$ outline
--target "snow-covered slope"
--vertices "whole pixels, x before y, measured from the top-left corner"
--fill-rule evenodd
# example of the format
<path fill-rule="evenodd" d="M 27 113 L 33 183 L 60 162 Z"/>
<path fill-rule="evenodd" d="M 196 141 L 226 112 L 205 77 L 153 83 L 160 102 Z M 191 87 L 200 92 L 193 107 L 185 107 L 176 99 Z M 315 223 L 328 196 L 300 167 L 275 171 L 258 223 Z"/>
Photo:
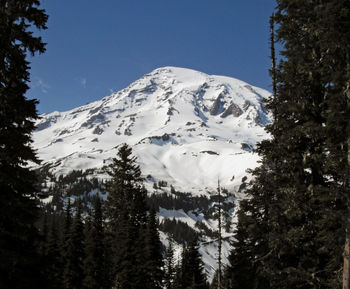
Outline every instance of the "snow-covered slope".
<path fill-rule="evenodd" d="M 147 189 L 152 193 L 154 182 L 167 181 L 168 187 L 156 190 L 170 194 L 170 183 L 177 191 L 190 192 L 194 195 L 209 195 L 215 193 L 218 181 L 231 192 L 236 192 L 246 174 L 246 168 L 254 168 L 257 164 L 258 156 L 251 152 L 257 142 L 268 137 L 263 127 L 270 121 L 262 106 L 262 100 L 270 95 L 269 92 L 233 78 L 209 75 L 189 69 L 170 67 L 157 69 L 131 84 L 126 88 L 97 101 L 66 112 L 58 112 L 42 115 L 34 135 L 34 146 L 37 150 L 39 158 L 43 160 L 42 164 L 50 167 L 54 174 L 66 174 L 73 170 L 95 169 L 95 175 L 105 177 L 100 169 L 115 156 L 119 145 L 125 142 L 131 145 L 141 167 Z M 197 222 L 201 223 L 211 230 L 217 230 L 217 221 L 210 218 L 205 218 L 201 210 L 166 210 L 161 208 L 158 214 L 160 222 L 167 218 L 184 222 L 198 232 Z M 208 236 L 203 236 L 200 251 L 210 277 L 214 274 L 216 266 L 217 243 Z M 229 244 L 226 240 L 223 245 L 223 261 L 227 261 Z M 237 193 L 225 201 L 237 203 Z M 161 232 L 162 243 L 167 244 L 167 235 Z M 225 232 L 224 237 L 228 237 L 232 234 Z"/>
<path fill-rule="evenodd" d="M 56 174 L 64 174 L 74 169 L 102 168 L 116 154 L 118 145 L 125 142 L 131 145 L 135 154 L 138 158 L 144 176 L 148 176 L 148 186 L 153 181 L 165 180 L 179 190 L 201 194 L 216 189 L 218 178 L 224 187 L 231 189 L 239 185 L 246 169 L 256 166 L 257 156 L 250 152 L 257 142 L 267 137 L 263 127 L 269 120 L 261 104 L 262 99 L 269 96 L 269 92 L 233 78 L 209 75 L 189 69 L 170 67 L 157 69 L 131 84 L 126 88 L 97 101 L 66 112 L 58 112 L 42 115 L 34 135 L 34 146 L 44 164 L 50 164 Z"/>

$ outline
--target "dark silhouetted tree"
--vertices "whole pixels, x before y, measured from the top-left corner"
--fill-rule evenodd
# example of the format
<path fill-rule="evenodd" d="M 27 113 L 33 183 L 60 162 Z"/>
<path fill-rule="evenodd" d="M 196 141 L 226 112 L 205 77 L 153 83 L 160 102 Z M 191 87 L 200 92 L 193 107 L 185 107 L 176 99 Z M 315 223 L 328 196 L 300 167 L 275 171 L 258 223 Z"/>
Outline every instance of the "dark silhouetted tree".
<path fill-rule="evenodd" d="M 147 217 L 146 194 L 147 193 L 142 184 L 141 172 L 139 167 L 136 163 L 136 158 L 132 156 L 132 150 L 126 143 L 118 149 L 117 158 L 113 158 L 113 163 L 109 166 L 107 171 L 111 178 L 106 185 L 106 189 L 109 194 L 106 203 L 108 221 L 107 228 L 110 235 L 109 240 L 113 255 L 113 263 L 114 287 L 123 289 L 127 288 L 131 289 L 142 288 L 147 284 L 147 274 L 144 267 L 145 257 L 145 241 L 142 233 L 146 232 Z"/>
<path fill-rule="evenodd" d="M 89 228 L 86 235 L 86 245 L 85 249 L 84 270 L 85 274 L 84 283 L 84 289 L 101 289 L 105 288 L 106 280 L 105 256 L 104 239 L 104 222 L 102 209 L 102 205 L 100 197 L 96 195 L 93 201 L 93 210 L 90 219 L 91 219 Z"/>
<path fill-rule="evenodd" d="M 145 241 L 145 261 L 144 263 L 147 274 L 147 288 L 159 289 L 163 288 L 162 284 L 163 278 L 163 273 L 162 269 L 163 263 L 162 248 L 162 244 L 160 240 L 159 235 L 156 217 L 156 212 L 152 209 L 149 214 L 147 224 L 145 236 L 144 235 Z"/>
<path fill-rule="evenodd" d="M 60 247 L 59 236 L 59 232 L 58 230 L 59 226 L 58 221 L 56 215 L 51 215 L 51 223 L 48 234 L 46 246 L 46 272 L 47 276 L 48 286 L 53 289 L 61 289 L 63 285 L 62 284 L 63 267 Z"/>
<path fill-rule="evenodd" d="M 201 256 L 199 252 L 199 248 L 198 241 L 194 240 L 185 248 L 182 256 L 181 267 L 181 285 L 182 289 L 208 289 L 208 285 L 206 279 L 206 275 L 204 271 L 204 265 L 202 261 Z"/>
<path fill-rule="evenodd" d="M 78 289 L 83 288 L 84 270 L 83 271 L 84 249 L 85 244 L 84 235 L 84 226 L 82 220 L 82 204 L 80 200 L 77 200 L 76 210 L 71 227 L 67 247 L 67 252 L 65 256 L 65 260 L 63 276 L 64 288 L 69 289 Z"/>
<path fill-rule="evenodd" d="M 166 254 L 164 262 L 164 285 L 166 289 L 173 289 L 174 287 L 175 270 L 176 270 L 175 266 L 174 247 L 173 241 L 170 237 L 168 240 L 168 247 L 166 251 Z"/>
<path fill-rule="evenodd" d="M 37 52 L 41 53 L 45 51 L 45 45 L 40 37 L 35 37 L 32 31 L 39 29 L 46 29 L 47 16 L 44 10 L 39 9 L 40 2 L 32 0 L 14 1 L 1 1 L 0 6 L 0 122 L 0 205 L 1 209 L 0 218 L 0 288 L 40 288 L 44 276 L 41 275 L 41 260 L 38 252 L 39 244 L 39 234 L 34 225 L 38 216 L 37 202 L 39 197 L 36 187 L 36 174 L 28 168 L 30 163 L 39 163 L 31 144 L 31 135 L 35 127 L 34 122 L 38 117 L 36 109 L 37 100 L 28 100 L 25 96 L 28 89 L 29 75 L 29 63 L 27 59 L 28 54 L 33 55 Z"/>
<path fill-rule="evenodd" d="M 347 145 L 349 121 L 349 109 L 346 88 L 349 81 L 347 77 L 347 58 L 349 43 L 348 30 L 349 26 L 349 1 L 303 1 L 277 0 L 276 12 L 272 19 L 276 24 L 276 41 L 284 45 L 281 51 L 282 57 L 277 67 L 273 67 L 274 96 L 267 101 L 266 106 L 273 114 L 273 122 L 266 127 L 272 138 L 258 144 L 257 151 L 262 158 L 261 167 L 253 171 L 254 181 L 246 191 L 248 198 L 241 207 L 241 226 L 250 225 L 235 245 L 238 250 L 232 257 L 236 264 L 240 259 L 245 258 L 245 264 L 253 268 L 255 280 L 254 286 L 266 286 L 270 288 L 341 288 L 342 248 L 344 243 L 346 206 L 345 198 L 349 195 L 348 180 Z M 239 250 L 244 247 L 248 248 L 246 253 Z M 275 40 L 272 34 L 272 45 Z"/>

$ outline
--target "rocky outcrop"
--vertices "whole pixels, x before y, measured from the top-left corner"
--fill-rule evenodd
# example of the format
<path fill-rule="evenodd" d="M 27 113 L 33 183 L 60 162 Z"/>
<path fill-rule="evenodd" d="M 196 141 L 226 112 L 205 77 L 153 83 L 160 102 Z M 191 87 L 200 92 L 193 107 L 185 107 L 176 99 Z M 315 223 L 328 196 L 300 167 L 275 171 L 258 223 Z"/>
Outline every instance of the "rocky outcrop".
<path fill-rule="evenodd" d="M 230 115 L 232 115 L 234 117 L 238 117 L 243 114 L 243 113 L 242 109 L 239 106 L 234 103 L 233 103 L 222 113 L 221 117 L 224 118 Z"/>

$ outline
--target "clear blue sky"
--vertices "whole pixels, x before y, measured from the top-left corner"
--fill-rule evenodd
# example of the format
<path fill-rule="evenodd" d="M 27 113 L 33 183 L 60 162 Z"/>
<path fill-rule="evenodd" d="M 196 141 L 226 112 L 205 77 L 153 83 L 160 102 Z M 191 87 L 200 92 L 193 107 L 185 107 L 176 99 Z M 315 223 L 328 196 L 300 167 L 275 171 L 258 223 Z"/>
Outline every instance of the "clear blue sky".
<path fill-rule="evenodd" d="M 271 82 L 268 72 L 270 67 L 269 52 L 269 18 L 275 6 L 275 0 L 99 0 L 41 0 L 41 7 L 45 9 L 49 15 L 48 30 L 40 33 L 47 44 L 47 50 L 44 54 L 31 58 L 31 81 L 28 96 L 37 98 L 40 102 L 38 107 L 39 113 L 47 113 L 55 110 L 64 111 L 104 97 L 112 91 L 120 90 L 145 74 L 159 67 L 166 66 L 175 66 L 189 68 L 212 74 L 231 76 L 271 91 Z"/>

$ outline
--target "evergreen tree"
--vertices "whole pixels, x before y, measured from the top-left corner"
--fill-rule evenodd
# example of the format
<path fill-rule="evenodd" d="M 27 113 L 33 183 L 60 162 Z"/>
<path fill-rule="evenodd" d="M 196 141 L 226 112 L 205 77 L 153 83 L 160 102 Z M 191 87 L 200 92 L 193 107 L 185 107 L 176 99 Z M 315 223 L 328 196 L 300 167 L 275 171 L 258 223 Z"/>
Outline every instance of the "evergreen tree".
<path fill-rule="evenodd" d="M 247 191 L 248 199 L 241 207 L 243 216 L 239 220 L 242 226 L 247 222 L 251 224 L 244 237 L 236 243 L 237 254 L 242 243 L 248 245 L 247 254 L 242 254 L 250 267 L 253 263 L 254 272 L 260 276 L 254 286 L 266 286 L 270 288 L 340 288 L 341 284 L 338 272 L 341 272 L 342 243 L 344 244 L 344 223 L 343 218 L 345 214 L 346 178 L 341 176 L 346 167 L 346 153 L 342 153 L 338 147 L 345 147 L 329 136 L 336 127 L 346 135 L 345 125 L 339 127 L 339 122 L 348 123 L 348 118 L 332 110 L 336 85 L 339 93 L 346 82 L 337 85 L 336 75 L 345 72 L 344 57 L 332 53 L 332 47 L 339 47 L 340 40 L 334 37 L 330 41 L 327 25 L 337 23 L 334 17 L 348 11 L 349 1 L 298 1 L 278 0 L 276 13 L 273 19 L 277 24 L 277 40 L 283 44 L 282 58 L 274 73 L 274 97 L 267 102 L 267 107 L 273 114 L 273 123 L 266 128 L 273 137 L 259 144 L 257 151 L 262 157 L 262 166 L 252 172 L 255 177 L 253 183 Z M 335 155 L 341 156 L 340 165 L 335 163 Z M 331 126 L 332 119 L 337 119 L 337 126 Z M 344 94 L 339 95 L 345 101 Z"/>
<path fill-rule="evenodd" d="M 224 287 L 228 289 L 251 288 L 269 288 L 266 283 L 259 269 L 259 265 L 264 266 L 260 263 L 263 262 L 266 247 L 262 245 L 267 243 L 264 240 L 264 234 L 268 232 L 264 232 L 257 221 L 259 217 L 253 211 L 253 215 L 248 215 L 247 212 L 251 212 L 251 208 L 246 208 L 252 204 L 249 204 L 249 199 L 241 202 L 241 208 L 238 213 L 238 223 L 235 232 L 234 239 L 231 243 L 232 249 L 228 257 L 229 263 L 225 268 L 223 281 Z"/>
<path fill-rule="evenodd" d="M 318 15 L 317 32 L 320 36 L 320 40 L 318 44 L 322 53 L 322 57 L 319 62 L 322 66 L 323 70 L 322 74 L 325 85 L 325 91 L 324 95 L 326 111 L 325 115 L 326 117 L 325 125 L 327 138 L 326 143 L 328 149 L 327 166 L 330 174 L 334 179 L 332 190 L 338 192 L 345 197 L 345 201 L 347 205 L 347 212 L 345 215 L 344 223 L 346 230 L 346 238 L 344 255 L 343 288 L 350 289 L 350 225 L 350 192 L 349 188 L 350 178 L 350 74 L 350 51 L 349 53 L 350 41 L 349 33 L 350 25 L 350 2 L 345 0 L 334 1 L 325 1 L 320 9 L 315 10 Z"/>
<path fill-rule="evenodd" d="M 47 245 L 49 232 L 48 217 L 48 212 L 43 210 L 42 213 L 43 211 L 42 225 L 40 231 L 41 235 L 40 254 L 43 256 L 45 256 L 47 252 Z"/>
<path fill-rule="evenodd" d="M 106 276 L 105 267 L 105 259 L 104 236 L 103 219 L 102 206 L 100 197 L 97 194 L 94 198 L 93 208 L 93 212 L 91 217 L 91 221 L 89 230 L 87 231 L 85 252 L 84 267 L 85 276 L 84 281 L 84 289 L 100 289 L 105 288 L 105 280 Z"/>
<path fill-rule="evenodd" d="M 181 264 L 181 289 L 208 289 L 206 278 L 204 271 L 204 266 L 199 253 L 199 246 L 197 240 L 193 240 L 184 250 Z"/>
<path fill-rule="evenodd" d="M 147 218 L 146 191 L 142 185 L 141 171 L 139 167 L 136 163 L 136 158 L 132 156 L 132 150 L 126 143 L 118 149 L 117 158 L 113 158 L 113 162 L 109 167 L 107 171 L 111 178 L 106 187 L 109 194 L 106 203 L 108 219 L 108 229 L 111 236 L 110 240 L 113 253 L 113 264 L 114 286 L 117 288 L 144 288 L 147 280 L 147 275 L 144 268 L 145 252 L 145 241 L 142 235 L 146 229 Z"/>
<path fill-rule="evenodd" d="M 235 235 L 235 239 L 232 243 L 232 249 L 228 258 L 229 263 L 225 270 L 224 277 L 224 282 L 225 288 L 229 289 L 248 288 L 253 288 L 254 281 L 256 278 L 255 273 L 253 269 L 253 262 L 251 254 L 252 249 L 247 241 L 249 240 L 245 230 L 246 227 L 242 227 L 247 223 L 241 218 L 246 216 L 240 212 L 239 217 L 238 216 L 239 221 L 236 228 Z"/>
<path fill-rule="evenodd" d="M 221 188 L 219 180 L 218 182 L 218 187 L 217 189 L 218 193 L 217 198 L 218 196 L 218 203 L 216 206 L 217 211 L 216 213 L 216 217 L 218 221 L 218 230 L 217 234 L 218 238 L 218 247 L 217 260 L 218 268 L 216 271 L 216 277 L 217 289 L 221 289 L 222 287 L 222 203 Z"/>
<path fill-rule="evenodd" d="M 71 202 L 70 197 L 68 197 L 67 203 L 64 214 L 64 219 L 62 227 L 61 246 L 60 245 L 61 250 L 61 254 L 62 262 L 64 265 L 67 261 L 67 257 L 70 235 L 71 228 L 72 224 Z"/>
<path fill-rule="evenodd" d="M 132 149 L 127 144 L 123 144 L 119 149 L 117 154 L 117 158 L 113 158 L 113 163 L 106 169 L 111 179 L 106 185 L 106 190 L 108 193 L 107 203 L 106 203 L 109 222 L 109 227 L 114 228 L 112 227 L 118 228 L 119 221 L 123 219 L 124 211 L 127 211 L 129 216 L 130 214 L 133 203 L 134 196 L 136 197 L 138 192 L 141 191 L 142 185 L 142 181 L 140 168 L 136 163 L 136 157 L 132 157 Z M 146 218 L 145 212 L 141 212 L 142 217 Z"/>
<path fill-rule="evenodd" d="M 164 285 L 166 289 L 173 289 L 174 287 L 175 269 L 176 271 L 175 265 L 173 240 L 170 237 L 168 240 L 168 247 L 166 251 L 166 254 L 164 262 Z"/>
<path fill-rule="evenodd" d="M 173 289 L 182 289 L 182 266 L 181 261 L 182 263 L 182 257 L 180 261 L 179 259 L 177 263 L 175 266 L 174 280 L 172 286 Z"/>
<path fill-rule="evenodd" d="M 2 1 L 0 5 L 0 129 L 0 186 L 1 190 L 0 201 L 1 212 L 0 217 L 0 288 L 40 288 L 43 278 L 40 271 L 40 257 L 38 251 L 40 247 L 38 230 L 34 226 L 38 216 L 37 200 L 39 196 L 36 189 L 36 175 L 28 166 L 29 162 L 38 163 L 35 152 L 31 146 L 31 134 L 34 129 L 34 122 L 38 118 L 36 108 L 37 100 L 27 100 L 25 95 L 28 88 L 30 64 L 27 60 L 27 53 L 33 55 L 37 52 L 41 53 L 45 51 L 45 46 L 40 37 L 35 37 L 30 29 L 46 29 L 47 16 L 44 11 L 38 8 L 40 2 L 36 0 L 31 0 L 13 1 Z"/>
<path fill-rule="evenodd" d="M 84 249 L 84 229 L 82 219 L 82 204 L 80 199 L 77 202 L 76 210 L 71 228 L 69 237 L 68 242 L 67 252 L 65 258 L 65 263 L 63 275 L 64 288 L 69 289 L 78 289 L 83 288 L 84 270 L 83 272 Z"/>
<path fill-rule="evenodd" d="M 333 13 L 340 14 L 342 10 L 327 12 L 329 5 L 333 6 L 337 1 L 300 1 L 291 6 L 289 1 L 278 1 L 275 19 L 278 25 L 277 39 L 283 41 L 285 49 L 281 52 L 285 58 L 280 63 L 277 74 L 277 93 L 267 106 L 273 111 L 275 118 L 274 123 L 268 128 L 275 138 L 271 143 L 279 156 L 278 160 L 266 151 L 267 147 L 262 147 L 263 153 L 275 162 L 279 173 L 283 175 L 286 182 L 278 182 L 278 198 L 281 204 L 279 222 L 271 225 L 270 246 L 275 250 L 268 263 L 270 279 L 274 287 L 283 286 L 310 288 L 321 286 L 325 288 L 340 288 L 340 282 L 335 272 L 339 271 L 342 239 L 344 228 L 341 217 L 344 213 L 344 194 L 337 188 L 339 183 L 333 181 L 336 174 L 329 169 L 328 164 L 330 147 L 327 138 L 329 112 L 328 98 L 334 72 L 331 65 L 326 62 L 330 47 L 324 44 L 327 40 L 326 34 L 327 27 L 334 19 Z M 337 62 L 337 56 L 333 55 L 332 59 Z M 320 24 L 326 20 L 328 25 Z M 345 1 L 340 1 L 345 8 Z"/>
<path fill-rule="evenodd" d="M 148 219 L 145 237 L 145 248 L 146 252 L 145 256 L 146 258 L 144 264 L 146 269 L 147 275 L 147 285 L 143 288 L 162 289 L 163 273 L 162 269 L 163 263 L 162 248 L 162 244 L 159 237 L 159 232 L 158 232 L 156 216 L 156 212 L 152 209 L 149 214 Z"/>
<path fill-rule="evenodd" d="M 54 289 L 61 289 L 63 285 L 62 284 L 61 279 L 62 281 L 63 267 L 61 253 L 59 241 L 59 237 L 57 220 L 55 215 L 53 215 L 51 224 L 50 229 L 48 235 L 46 249 L 46 271 L 48 283 L 48 287 Z"/>

